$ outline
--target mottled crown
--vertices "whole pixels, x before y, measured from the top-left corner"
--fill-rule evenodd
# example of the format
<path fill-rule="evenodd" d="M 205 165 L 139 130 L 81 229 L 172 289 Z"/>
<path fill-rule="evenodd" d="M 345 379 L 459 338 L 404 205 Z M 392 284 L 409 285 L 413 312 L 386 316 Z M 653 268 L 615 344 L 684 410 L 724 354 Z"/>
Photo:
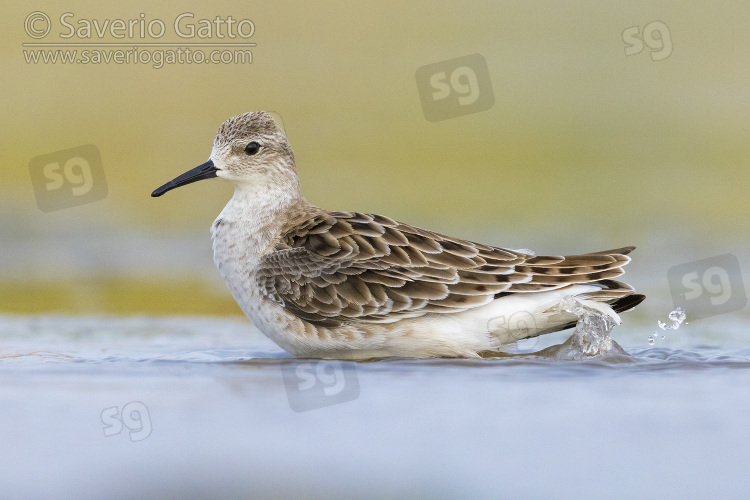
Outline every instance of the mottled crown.
<path fill-rule="evenodd" d="M 287 140 L 283 131 L 276 123 L 272 116 L 266 112 L 262 111 L 248 112 L 228 119 L 221 125 L 214 140 L 214 147 L 221 148 L 235 140 L 240 139 L 266 139 L 281 144 L 287 144 Z"/>

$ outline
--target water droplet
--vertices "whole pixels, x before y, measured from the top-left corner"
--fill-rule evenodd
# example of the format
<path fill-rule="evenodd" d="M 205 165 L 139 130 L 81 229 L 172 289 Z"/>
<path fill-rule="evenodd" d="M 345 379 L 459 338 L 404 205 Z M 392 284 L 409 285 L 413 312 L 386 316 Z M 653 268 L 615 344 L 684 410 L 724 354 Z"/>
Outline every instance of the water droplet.
<path fill-rule="evenodd" d="M 671 321 L 672 321 L 672 325 L 668 325 L 661 321 L 657 321 L 658 326 L 663 330 L 677 330 L 685 319 L 686 319 L 686 315 L 684 309 L 679 307 L 670 312 L 668 316 Z"/>
<path fill-rule="evenodd" d="M 679 323 L 681 323 L 686 319 L 686 315 L 684 309 L 680 307 L 678 307 L 678 308 L 671 312 L 668 316 L 670 320 L 675 321 Z"/>

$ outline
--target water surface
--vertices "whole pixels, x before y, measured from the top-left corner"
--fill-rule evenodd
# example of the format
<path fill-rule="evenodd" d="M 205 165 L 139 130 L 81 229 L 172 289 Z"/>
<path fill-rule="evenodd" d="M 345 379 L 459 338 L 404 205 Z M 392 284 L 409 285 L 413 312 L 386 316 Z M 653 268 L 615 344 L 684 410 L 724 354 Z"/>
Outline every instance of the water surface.
<path fill-rule="evenodd" d="M 0 444 L 0 488 L 3 498 L 172 496 L 186 498 L 262 495 L 279 497 L 502 496 L 525 498 L 634 497 L 739 497 L 750 487 L 745 468 L 750 458 L 750 348 L 743 347 L 744 323 L 712 323 L 647 345 L 654 326 L 623 324 L 612 335 L 631 355 L 581 361 L 557 361 L 528 355 L 482 360 L 429 360 L 395 359 L 366 363 L 319 362 L 292 359 L 241 318 L 0 316 Z M 562 332 L 516 348 L 521 353 L 563 341 L 568 336 Z M 302 390 L 288 383 L 298 375 L 300 384 L 312 373 L 323 386 Z M 721 346 L 691 344 L 698 329 L 704 330 L 697 338 L 721 338 Z"/>

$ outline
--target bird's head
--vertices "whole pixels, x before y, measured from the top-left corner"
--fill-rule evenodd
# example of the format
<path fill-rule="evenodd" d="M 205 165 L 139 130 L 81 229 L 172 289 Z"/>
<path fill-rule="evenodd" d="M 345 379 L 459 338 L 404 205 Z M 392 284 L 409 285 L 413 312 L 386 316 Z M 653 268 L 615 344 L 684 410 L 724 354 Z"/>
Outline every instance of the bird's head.
<path fill-rule="evenodd" d="M 188 171 L 153 191 L 152 196 L 157 197 L 175 188 L 204 179 L 216 177 L 231 181 L 238 189 L 269 190 L 276 188 L 298 189 L 298 183 L 293 152 L 284 133 L 270 114 L 262 111 L 246 113 L 230 118 L 221 125 L 214 140 L 211 154 L 208 161 Z"/>

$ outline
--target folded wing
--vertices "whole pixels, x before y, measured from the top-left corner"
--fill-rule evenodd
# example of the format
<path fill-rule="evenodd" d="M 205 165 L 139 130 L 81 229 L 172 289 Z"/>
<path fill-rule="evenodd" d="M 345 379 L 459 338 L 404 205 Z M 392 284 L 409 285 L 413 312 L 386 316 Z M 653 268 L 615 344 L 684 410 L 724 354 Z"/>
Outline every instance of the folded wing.
<path fill-rule="evenodd" d="M 450 237 L 397 222 L 383 216 L 346 212 L 320 211 L 289 224 L 276 251 L 262 258 L 256 276 L 263 293 L 300 318 L 317 325 L 333 327 L 348 321 L 390 322 L 431 313 L 451 313 L 478 307 L 509 294 L 538 292 L 562 288 L 576 284 L 596 282 L 601 285 L 601 292 L 595 292 L 596 300 L 617 300 L 634 293 L 628 285 L 612 280 L 623 273 L 622 267 L 631 260 L 627 255 L 634 247 L 570 256 L 537 256 L 521 251 L 494 247 Z"/>

